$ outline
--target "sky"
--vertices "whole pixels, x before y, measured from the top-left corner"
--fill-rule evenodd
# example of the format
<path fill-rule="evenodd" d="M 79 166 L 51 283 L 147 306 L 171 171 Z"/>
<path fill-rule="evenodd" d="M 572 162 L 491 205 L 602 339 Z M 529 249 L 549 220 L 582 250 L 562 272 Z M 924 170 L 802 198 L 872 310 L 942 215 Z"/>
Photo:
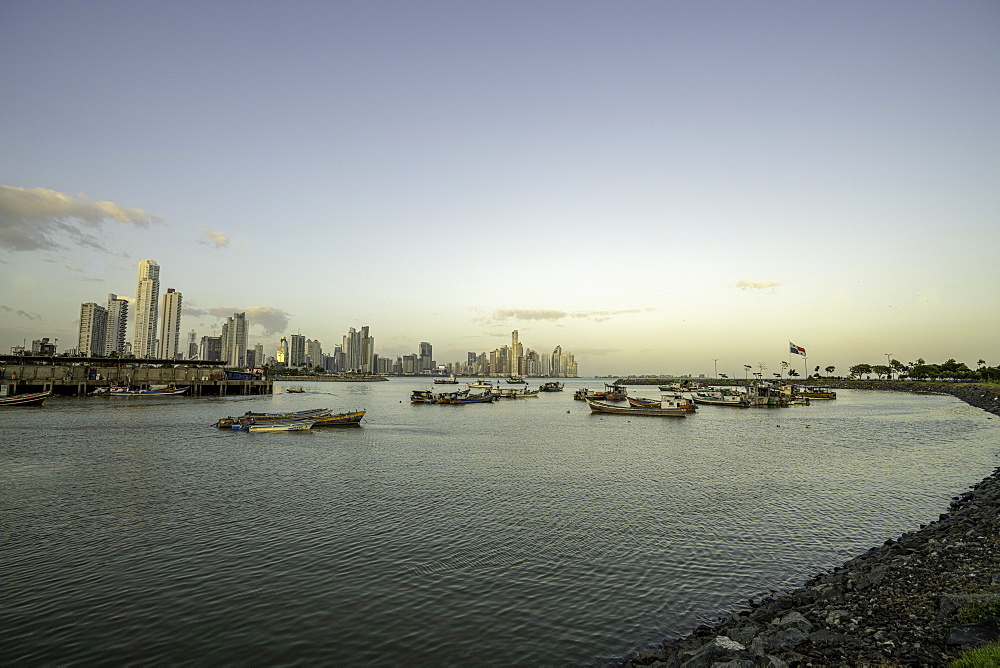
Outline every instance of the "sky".
<path fill-rule="evenodd" d="M 162 292 L 172 287 L 183 294 L 182 331 L 217 336 L 226 315 L 246 310 L 252 339 L 272 355 L 280 337 L 299 333 L 331 350 L 351 327 L 370 326 L 379 356 L 409 355 L 427 340 L 440 364 L 509 344 L 513 329 L 530 350 L 573 352 L 582 375 L 745 373 L 744 364 L 774 372 L 789 358 L 797 368 L 916 360 L 1000 363 L 1000 2 L 985 1 L 505 0 L 118 2 L 5 1 L 0 14 L 0 351 L 47 336 L 64 349 L 76 346 L 81 303 L 106 303 L 108 292 L 133 298 L 139 259 L 159 262 Z M 789 341 L 806 349 L 808 358 L 789 356 Z"/>

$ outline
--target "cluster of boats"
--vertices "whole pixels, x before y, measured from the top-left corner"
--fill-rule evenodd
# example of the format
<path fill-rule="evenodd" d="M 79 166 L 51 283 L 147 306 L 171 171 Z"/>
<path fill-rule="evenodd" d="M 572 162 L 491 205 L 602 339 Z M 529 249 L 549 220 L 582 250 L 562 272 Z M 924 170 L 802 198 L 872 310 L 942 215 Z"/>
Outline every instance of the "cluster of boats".
<path fill-rule="evenodd" d="M 574 399 L 586 401 L 593 413 L 669 416 L 682 417 L 695 411 L 698 404 L 724 406 L 740 408 L 759 407 L 784 407 L 794 405 L 808 405 L 812 399 L 831 400 L 836 398 L 836 392 L 824 388 L 757 382 L 745 388 L 716 388 L 701 386 L 658 386 L 659 390 L 664 393 L 659 400 L 629 396 L 625 385 L 607 383 L 604 391 L 591 391 L 585 388 L 574 393 Z M 614 405 L 605 402 L 628 400 L 628 406 Z"/>
<path fill-rule="evenodd" d="M 447 392 L 436 392 L 429 390 L 416 390 L 411 393 L 410 402 L 414 404 L 440 404 L 457 405 L 477 403 L 490 403 L 503 399 L 533 398 L 538 396 L 540 392 L 563 391 L 563 384 L 557 381 L 544 383 L 536 390 L 529 390 L 526 383 L 524 388 L 508 388 L 494 387 L 492 381 L 486 380 L 478 380 L 467 384 L 467 389 Z M 434 380 L 435 384 L 451 383 L 450 381 Z M 516 380 L 519 384 L 524 382 L 519 379 L 512 378 L 507 381 L 511 383 Z M 474 389 L 482 389 L 482 392 L 470 393 Z"/>
<path fill-rule="evenodd" d="M 321 408 L 285 413 L 269 413 L 247 412 L 241 416 L 221 418 L 214 424 L 217 428 L 253 432 L 302 431 L 315 427 L 332 426 L 358 426 L 365 414 L 365 410 L 335 414 L 327 408 Z"/>

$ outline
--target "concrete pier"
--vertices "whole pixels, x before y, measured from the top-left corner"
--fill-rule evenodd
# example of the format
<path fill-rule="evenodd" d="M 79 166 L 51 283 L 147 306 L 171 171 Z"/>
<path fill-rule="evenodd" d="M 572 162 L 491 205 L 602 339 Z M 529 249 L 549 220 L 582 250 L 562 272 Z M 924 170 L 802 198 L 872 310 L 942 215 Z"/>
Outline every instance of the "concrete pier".
<path fill-rule="evenodd" d="M 273 380 L 261 372 L 235 372 L 225 370 L 220 362 L 187 361 L 167 364 L 148 363 L 144 361 L 95 358 L 45 358 L 41 362 L 34 358 L 22 360 L 14 356 L 0 357 L 0 394 L 10 395 L 51 390 L 55 395 L 78 396 L 90 395 L 95 389 L 119 386 L 146 388 L 169 386 L 190 388 L 189 396 L 211 396 L 273 394 Z"/>

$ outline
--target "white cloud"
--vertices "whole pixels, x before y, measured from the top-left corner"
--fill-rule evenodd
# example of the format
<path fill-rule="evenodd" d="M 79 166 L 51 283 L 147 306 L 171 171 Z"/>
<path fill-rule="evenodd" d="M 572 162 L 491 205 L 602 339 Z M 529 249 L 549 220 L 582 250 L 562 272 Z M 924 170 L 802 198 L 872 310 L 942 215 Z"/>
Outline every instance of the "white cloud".
<path fill-rule="evenodd" d="M 539 320 L 554 322 L 566 318 L 586 319 L 601 322 L 607 320 L 616 315 L 640 313 L 644 311 L 652 311 L 655 307 L 647 307 L 643 309 L 625 309 L 610 311 L 564 311 L 553 309 L 499 309 L 492 312 L 492 320 Z"/>
<path fill-rule="evenodd" d="M 200 232 L 206 239 L 199 239 L 199 243 L 206 245 L 213 245 L 217 248 L 221 248 L 228 247 L 229 243 L 229 236 L 221 232 L 202 230 Z"/>
<path fill-rule="evenodd" d="M 757 281 L 741 280 L 737 282 L 736 287 L 746 290 L 751 289 L 766 289 L 775 287 L 781 284 L 779 281 Z"/>
<path fill-rule="evenodd" d="M 81 195 L 75 197 L 45 188 L 33 188 L 29 189 L 0 185 L 0 248 L 17 251 L 51 250 L 65 247 L 66 239 L 72 245 L 101 250 L 106 250 L 99 241 L 98 233 L 106 222 L 126 223 L 142 228 L 163 222 L 161 218 L 149 214 L 141 209 L 127 208 L 105 201 L 94 202 Z"/>

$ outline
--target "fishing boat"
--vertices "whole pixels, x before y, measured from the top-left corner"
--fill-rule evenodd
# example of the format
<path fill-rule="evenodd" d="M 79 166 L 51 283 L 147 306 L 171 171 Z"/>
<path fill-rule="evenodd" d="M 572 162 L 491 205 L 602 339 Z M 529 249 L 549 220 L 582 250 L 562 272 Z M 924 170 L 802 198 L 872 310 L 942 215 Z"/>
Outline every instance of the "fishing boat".
<path fill-rule="evenodd" d="M 12 407 L 16 406 L 20 407 L 41 406 L 46 398 L 48 398 L 53 393 L 50 391 L 35 393 L 28 393 L 16 395 L 0 397 L 0 407 Z"/>
<path fill-rule="evenodd" d="M 174 388 L 145 388 L 121 386 L 113 386 L 109 387 L 99 387 L 91 393 L 95 396 L 180 396 L 188 393 L 190 387 Z"/>
<path fill-rule="evenodd" d="M 622 385 L 605 383 L 605 391 L 597 391 L 585 394 L 585 399 L 594 399 L 602 401 L 619 401 L 627 399 L 627 388 Z"/>
<path fill-rule="evenodd" d="M 314 422 L 314 427 L 337 426 L 359 426 L 367 410 L 358 410 L 355 411 L 311 418 Z"/>
<path fill-rule="evenodd" d="M 537 397 L 539 392 L 538 390 L 529 390 L 526 388 L 521 389 L 507 388 L 502 388 L 498 390 L 499 398 L 513 398 L 511 399 L 524 398 Z"/>
<path fill-rule="evenodd" d="M 439 378 L 432 381 L 436 384 L 458 384 L 459 382 L 455 375 L 451 375 L 447 378 Z"/>
<path fill-rule="evenodd" d="M 553 382 L 547 382 L 543 384 L 539 387 L 539 391 L 546 392 L 552 392 L 563 391 L 564 387 L 563 383 L 557 381 Z"/>
<path fill-rule="evenodd" d="M 416 390 L 411 393 L 410 402 L 414 404 L 430 404 L 449 403 L 449 399 L 463 397 L 469 395 L 469 389 L 450 392 L 442 392 L 438 393 L 428 390 Z"/>
<path fill-rule="evenodd" d="M 440 403 L 445 403 L 453 405 L 473 404 L 482 403 L 491 403 L 497 400 L 499 395 L 498 395 L 488 391 L 480 394 L 459 396 Z"/>
<path fill-rule="evenodd" d="M 645 416 L 674 417 L 686 417 L 689 411 L 684 408 L 669 404 L 658 406 L 637 407 L 627 406 L 616 406 L 597 401 L 587 398 L 586 400 L 593 414 L 611 414 Z"/>
<path fill-rule="evenodd" d="M 506 379 L 507 384 L 525 384 L 524 379 L 516 376 L 511 376 Z"/>
<path fill-rule="evenodd" d="M 470 389 L 493 389 L 492 381 L 480 379 L 472 383 L 467 384 Z"/>
<path fill-rule="evenodd" d="M 698 406 L 690 399 L 679 394 L 669 394 L 662 396 L 660 400 L 645 398 L 628 396 L 627 399 L 630 405 L 634 407 L 656 407 L 673 406 L 684 409 L 688 412 L 695 412 Z"/>
<path fill-rule="evenodd" d="M 748 399 L 743 395 L 729 390 L 712 390 L 708 391 L 701 391 L 692 393 L 692 399 L 697 404 L 727 406 L 741 408 L 749 407 L 750 403 Z"/>
<path fill-rule="evenodd" d="M 801 387 L 794 391 L 793 394 L 810 399 L 832 400 L 837 398 L 836 392 L 822 387 Z"/>
<path fill-rule="evenodd" d="M 253 433 L 258 432 L 300 431 L 310 430 L 316 422 L 312 420 L 295 420 L 293 421 L 280 421 L 248 422 L 243 424 L 239 430 Z"/>

